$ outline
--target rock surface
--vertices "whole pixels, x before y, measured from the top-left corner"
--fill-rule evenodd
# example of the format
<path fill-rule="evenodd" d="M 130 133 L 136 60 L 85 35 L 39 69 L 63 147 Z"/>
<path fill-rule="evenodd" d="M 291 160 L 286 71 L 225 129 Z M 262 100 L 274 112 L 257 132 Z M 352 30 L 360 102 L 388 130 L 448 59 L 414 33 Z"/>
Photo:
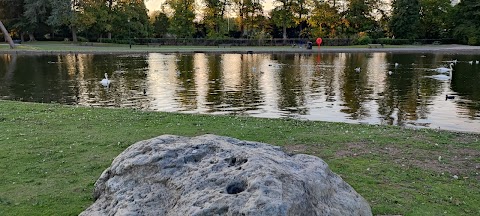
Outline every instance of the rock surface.
<path fill-rule="evenodd" d="M 277 215 L 371 215 L 371 209 L 367 202 L 350 186 L 330 170 L 325 162 L 316 157 L 302 154 L 290 156 L 277 147 L 262 143 L 245 141 L 231 138 L 212 135 L 205 135 L 191 138 L 168 135 L 164 135 L 152 139 L 139 142 L 129 147 L 113 161 L 112 166 L 105 170 L 95 184 L 94 194 L 95 202 L 80 215 Z"/>

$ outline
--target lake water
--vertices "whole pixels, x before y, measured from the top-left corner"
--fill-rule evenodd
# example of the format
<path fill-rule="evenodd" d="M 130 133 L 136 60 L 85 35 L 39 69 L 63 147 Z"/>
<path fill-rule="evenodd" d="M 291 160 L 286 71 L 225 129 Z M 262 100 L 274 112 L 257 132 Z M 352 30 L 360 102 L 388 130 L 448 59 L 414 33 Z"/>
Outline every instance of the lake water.
<path fill-rule="evenodd" d="M 451 130 L 480 132 L 480 64 L 475 63 L 480 59 L 480 55 L 365 53 L 283 54 L 171 54 L 149 53 L 151 54 L 127 55 L 66 54 L 58 55 L 0 55 L 0 99 L 48 103 L 52 102 L 100 107 L 125 107 L 159 111 L 189 113 L 228 114 L 275 118 L 290 118 L 342 122 L 392 125 L 446 129 Z M 449 63 L 456 60 L 452 74 L 431 70 L 440 67 L 449 67 Z M 106 88 L 100 83 L 106 72 L 111 83 Z M 447 99 L 445 95 L 453 95 L 454 99 Z"/>

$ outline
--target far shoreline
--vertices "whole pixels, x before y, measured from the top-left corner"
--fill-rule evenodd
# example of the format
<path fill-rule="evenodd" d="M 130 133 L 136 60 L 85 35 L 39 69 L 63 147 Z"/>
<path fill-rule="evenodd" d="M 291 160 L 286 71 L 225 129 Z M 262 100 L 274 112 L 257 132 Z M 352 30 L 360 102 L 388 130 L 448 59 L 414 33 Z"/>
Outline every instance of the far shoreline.
<path fill-rule="evenodd" d="M 319 48 L 315 46 L 311 49 L 286 46 L 234 46 L 225 48 L 214 46 L 171 46 L 149 47 L 145 45 L 132 45 L 132 48 L 124 44 L 107 44 L 95 43 L 91 46 L 83 46 L 72 44 L 59 44 L 39 43 L 31 44 L 27 43 L 25 47 L 22 43 L 20 49 L 10 49 L 0 46 L 0 54 L 17 54 L 26 55 L 31 54 L 33 55 L 38 54 L 42 55 L 55 54 L 137 54 L 160 53 L 198 53 L 221 54 L 227 53 L 242 54 L 310 54 L 333 53 L 408 53 L 459 54 L 480 54 L 480 46 L 472 46 L 452 44 L 450 45 L 407 45 L 403 46 L 387 45 L 382 48 L 370 48 L 366 45 L 360 45 L 352 47 L 330 46 Z"/>

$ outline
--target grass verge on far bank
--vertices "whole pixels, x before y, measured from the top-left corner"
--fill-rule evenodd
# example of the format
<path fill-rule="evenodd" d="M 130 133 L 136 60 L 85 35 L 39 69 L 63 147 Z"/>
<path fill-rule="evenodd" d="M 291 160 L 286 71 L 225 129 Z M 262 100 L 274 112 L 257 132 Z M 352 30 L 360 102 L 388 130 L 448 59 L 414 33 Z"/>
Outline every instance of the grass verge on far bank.
<path fill-rule="evenodd" d="M 434 47 L 428 46 L 398 45 L 386 45 L 382 48 L 376 48 L 369 49 L 367 45 L 337 46 L 323 46 L 319 49 L 315 45 L 311 50 L 304 47 L 280 46 L 233 46 L 229 47 L 209 46 L 184 46 L 180 45 L 176 46 L 172 45 L 160 46 L 134 45 L 130 46 L 126 44 L 100 43 L 80 43 L 49 41 L 37 41 L 35 42 L 27 42 L 17 45 L 15 49 L 10 49 L 7 44 L 0 44 L 0 53 L 38 54 L 53 53 L 101 53 L 105 54 L 112 53 L 150 53 L 154 52 L 169 53 L 177 52 L 188 53 L 200 52 L 211 53 L 245 53 L 249 52 L 258 53 L 302 53 L 337 52 L 392 52 L 398 49 L 403 52 L 406 51 L 411 51 L 413 52 L 419 48 L 423 51 L 436 50 L 439 46 Z M 451 46 L 448 50 L 442 50 L 445 52 L 452 52 Z"/>
<path fill-rule="evenodd" d="M 338 174 L 369 202 L 375 215 L 480 215 L 480 175 L 480 135 L 432 130 L 415 130 L 395 127 L 281 119 L 252 118 L 248 117 L 199 115 L 153 112 L 125 109 L 88 108 L 82 107 L 4 101 L 0 102 L 0 215 L 77 215 L 92 203 L 93 184 L 104 169 L 108 167 L 113 159 L 127 147 L 135 142 L 164 134 L 194 136 L 209 133 L 282 146 L 286 151 L 315 155 L 325 160 L 333 171 Z"/>
<path fill-rule="evenodd" d="M 27 42 L 22 44 L 18 44 L 15 49 L 11 49 L 7 46 L 0 46 L 0 51 L 8 52 L 12 52 L 16 51 L 21 52 L 37 53 L 48 52 L 81 52 L 104 53 L 130 53 L 161 52 L 239 52 L 256 51 L 256 52 L 268 50 L 273 52 L 276 51 L 297 51 L 302 52 L 313 51 L 302 48 L 293 48 L 290 46 L 233 46 L 229 47 L 207 46 L 200 46 L 166 45 L 158 46 L 136 45 L 123 44 L 105 43 L 86 43 L 56 42 L 49 41 L 47 42 L 42 41 L 38 42 Z M 345 48 L 366 47 L 364 46 L 350 46 Z"/>

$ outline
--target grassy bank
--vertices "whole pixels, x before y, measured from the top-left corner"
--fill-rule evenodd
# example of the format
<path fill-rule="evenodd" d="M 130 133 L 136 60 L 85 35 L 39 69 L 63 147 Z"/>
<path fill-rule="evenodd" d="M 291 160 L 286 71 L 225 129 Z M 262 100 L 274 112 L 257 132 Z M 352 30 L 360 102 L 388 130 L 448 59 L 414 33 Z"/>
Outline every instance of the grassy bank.
<path fill-rule="evenodd" d="M 120 152 L 133 143 L 163 134 L 190 136 L 210 133 L 283 146 L 287 151 L 315 155 L 325 160 L 334 172 L 340 175 L 370 202 L 374 214 L 426 215 L 480 215 L 480 135 L 430 130 L 413 130 L 394 127 L 321 122 L 222 116 L 192 115 L 120 109 L 89 108 L 55 105 L 0 101 L 0 215 L 73 215 L 79 213 L 93 202 L 92 197 L 93 184 L 102 172 Z"/>
<path fill-rule="evenodd" d="M 284 51 L 293 52 L 311 52 L 312 50 L 308 50 L 304 48 L 293 48 L 289 46 L 235 46 L 229 47 L 207 46 L 171 46 L 173 45 L 161 46 L 132 45 L 131 49 L 128 44 L 98 43 L 89 43 L 88 46 L 83 43 L 76 44 L 69 42 L 27 42 L 19 45 L 12 51 L 8 46 L 0 46 L 0 51 L 7 52 L 11 52 L 11 51 L 40 53 L 45 52 L 72 52 L 117 53 L 128 53 L 161 52 L 245 52 L 249 51 L 258 52 L 286 52 Z M 341 47 L 344 48 L 364 48 L 367 46 L 357 46 Z M 312 49 L 316 52 L 318 50 Z"/>
<path fill-rule="evenodd" d="M 342 46 L 323 46 L 319 49 L 316 47 L 310 50 L 303 48 L 287 46 L 235 46 L 229 47 L 205 46 L 165 46 L 155 47 L 143 45 L 132 45 L 131 49 L 128 44 L 91 43 L 86 44 L 84 43 L 75 44 L 70 42 L 42 42 L 27 42 L 19 45 L 13 50 L 6 44 L 0 44 L 0 53 L 38 54 L 53 53 L 146 53 L 156 52 L 165 53 L 171 53 L 175 52 L 186 53 L 202 52 L 209 53 L 245 53 L 249 52 L 258 53 L 328 53 L 355 52 L 378 52 L 401 53 L 433 53 L 476 54 L 480 53 L 480 47 L 461 45 L 387 45 L 382 48 L 370 48 L 366 45 Z"/>

